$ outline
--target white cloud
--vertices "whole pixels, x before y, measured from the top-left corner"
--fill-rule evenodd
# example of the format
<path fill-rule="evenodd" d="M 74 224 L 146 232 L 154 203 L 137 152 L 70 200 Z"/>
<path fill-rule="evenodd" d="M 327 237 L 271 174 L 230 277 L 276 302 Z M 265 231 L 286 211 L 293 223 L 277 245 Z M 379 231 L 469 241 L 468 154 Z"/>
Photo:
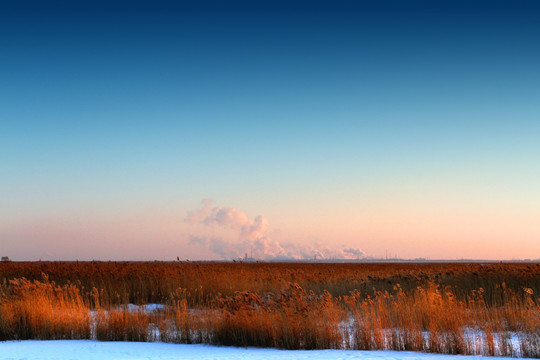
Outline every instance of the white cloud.
<path fill-rule="evenodd" d="M 201 209 L 189 212 L 185 220 L 188 224 L 202 224 L 209 227 L 226 228 L 234 230 L 237 234 L 237 239 L 233 241 L 226 240 L 220 237 L 203 237 L 194 235 L 190 237 L 189 243 L 198 246 L 203 246 L 224 259 L 242 258 L 246 254 L 256 259 L 266 260 L 279 259 L 355 259 L 365 257 L 364 251 L 354 248 L 342 248 L 330 247 L 317 244 L 310 246 L 300 246 L 293 244 L 282 244 L 269 236 L 269 222 L 264 216 L 260 215 L 252 219 L 247 212 L 231 207 L 212 206 L 212 201 L 208 199 L 203 199 Z"/>

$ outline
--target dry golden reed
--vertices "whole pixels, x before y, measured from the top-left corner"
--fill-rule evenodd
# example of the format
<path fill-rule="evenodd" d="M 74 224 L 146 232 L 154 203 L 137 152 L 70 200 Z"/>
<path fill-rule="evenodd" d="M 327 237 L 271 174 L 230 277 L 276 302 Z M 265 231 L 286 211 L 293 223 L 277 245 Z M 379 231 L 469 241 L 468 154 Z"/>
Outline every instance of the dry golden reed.
<path fill-rule="evenodd" d="M 244 346 L 275 347 L 289 349 L 390 349 L 455 354 L 540 357 L 540 264 L 507 263 L 479 264 L 360 264 L 270 263 L 52 262 L 0 263 L 0 339 L 96 339 L 106 341 L 156 341 Z M 126 304 L 158 303 L 166 305 L 156 310 L 140 307 L 130 310 Z"/>

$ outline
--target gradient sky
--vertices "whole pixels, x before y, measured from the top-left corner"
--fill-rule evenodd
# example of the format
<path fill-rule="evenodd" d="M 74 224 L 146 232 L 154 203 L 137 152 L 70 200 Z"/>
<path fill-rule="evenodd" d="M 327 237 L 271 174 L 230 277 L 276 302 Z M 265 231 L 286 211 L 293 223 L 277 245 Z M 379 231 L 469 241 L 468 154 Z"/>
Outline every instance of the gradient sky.
<path fill-rule="evenodd" d="M 505 259 L 540 258 L 540 6 L 537 1 L 291 1 L 76 1 L 64 2 L 2 1 L 0 5 L 0 255 L 17 260 L 58 259 L 220 259 L 210 246 L 192 239 L 218 239 L 237 245 L 248 239 L 241 227 L 227 223 L 185 221 L 200 208 L 202 199 L 214 199 L 212 206 L 234 211 L 248 226 L 260 214 L 269 222 L 263 237 L 288 246 L 360 248 L 369 256 L 385 256 L 387 251 L 400 257 Z"/>

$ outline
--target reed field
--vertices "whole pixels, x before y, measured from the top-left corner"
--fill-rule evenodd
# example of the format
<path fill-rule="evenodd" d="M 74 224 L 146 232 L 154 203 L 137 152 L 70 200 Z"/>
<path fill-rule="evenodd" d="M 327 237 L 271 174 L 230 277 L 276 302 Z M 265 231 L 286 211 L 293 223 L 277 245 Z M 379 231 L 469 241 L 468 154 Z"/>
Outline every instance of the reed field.
<path fill-rule="evenodd" d="M 154 341 L 282 348 L 287 349 L 321 349 L 406 350 L 438 353 L 540 358 L 540 263 L 278 263 L 222 262 L 0 262 L 0 340 L 47 339 L 96 339 L 106 341 Z"/>

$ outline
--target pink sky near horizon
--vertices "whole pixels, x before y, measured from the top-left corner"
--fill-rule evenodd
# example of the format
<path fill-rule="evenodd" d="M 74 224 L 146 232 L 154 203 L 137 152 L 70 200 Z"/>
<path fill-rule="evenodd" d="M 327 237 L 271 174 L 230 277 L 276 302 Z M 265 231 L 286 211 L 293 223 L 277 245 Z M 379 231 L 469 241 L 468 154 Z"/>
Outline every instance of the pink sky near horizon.
<path fill-rule="evenodd" d="M 420 258 L 439 259 L 490 259 L 495 260 L 536 259 L 540 257 L 540 230 L 537 213 L 527 210 L 511 215 L 503 209 L 493 207 L 483 212 L 473 206 L 466 208 L 437 208 L 418 202 L 412 211 L 413 206 L 406 203 L 385 204 L 380 200 L 378 204 L 368 204 L 358 208 L 336 207 L 313 207 L 278 209 L 268 209 L 266 214 L 237 209 L 252 220 L 258 215 L 263 215 L 270 224 L 265 237 L 281 244 L 294 244 L 299 246 L 322 247 L 358 248 L 365 252 L 365 256 L 384 257 L 388 254 L 408 259 Z M 192 236 L 220 238 L 235 244 L 239 242 L 239 233 L 230 227 L 185 222 L 189 212 L 199 209 L 201 205 L 196 203 L 189 208 L 178 207 L 169 211 L 150 207 L 136 211 L 128 211 L 101 215 L 95 212 L 46 215 L 5 223 L 0 226 L 0 255 L 9 257 L 15 260 L 172 260 L 177 258 L 196 260 L 218 260 L 223 258 L 205 247 L 191 244 L 189 240 Z M 226 205 L 215 201 L 212 206 Z"/>

